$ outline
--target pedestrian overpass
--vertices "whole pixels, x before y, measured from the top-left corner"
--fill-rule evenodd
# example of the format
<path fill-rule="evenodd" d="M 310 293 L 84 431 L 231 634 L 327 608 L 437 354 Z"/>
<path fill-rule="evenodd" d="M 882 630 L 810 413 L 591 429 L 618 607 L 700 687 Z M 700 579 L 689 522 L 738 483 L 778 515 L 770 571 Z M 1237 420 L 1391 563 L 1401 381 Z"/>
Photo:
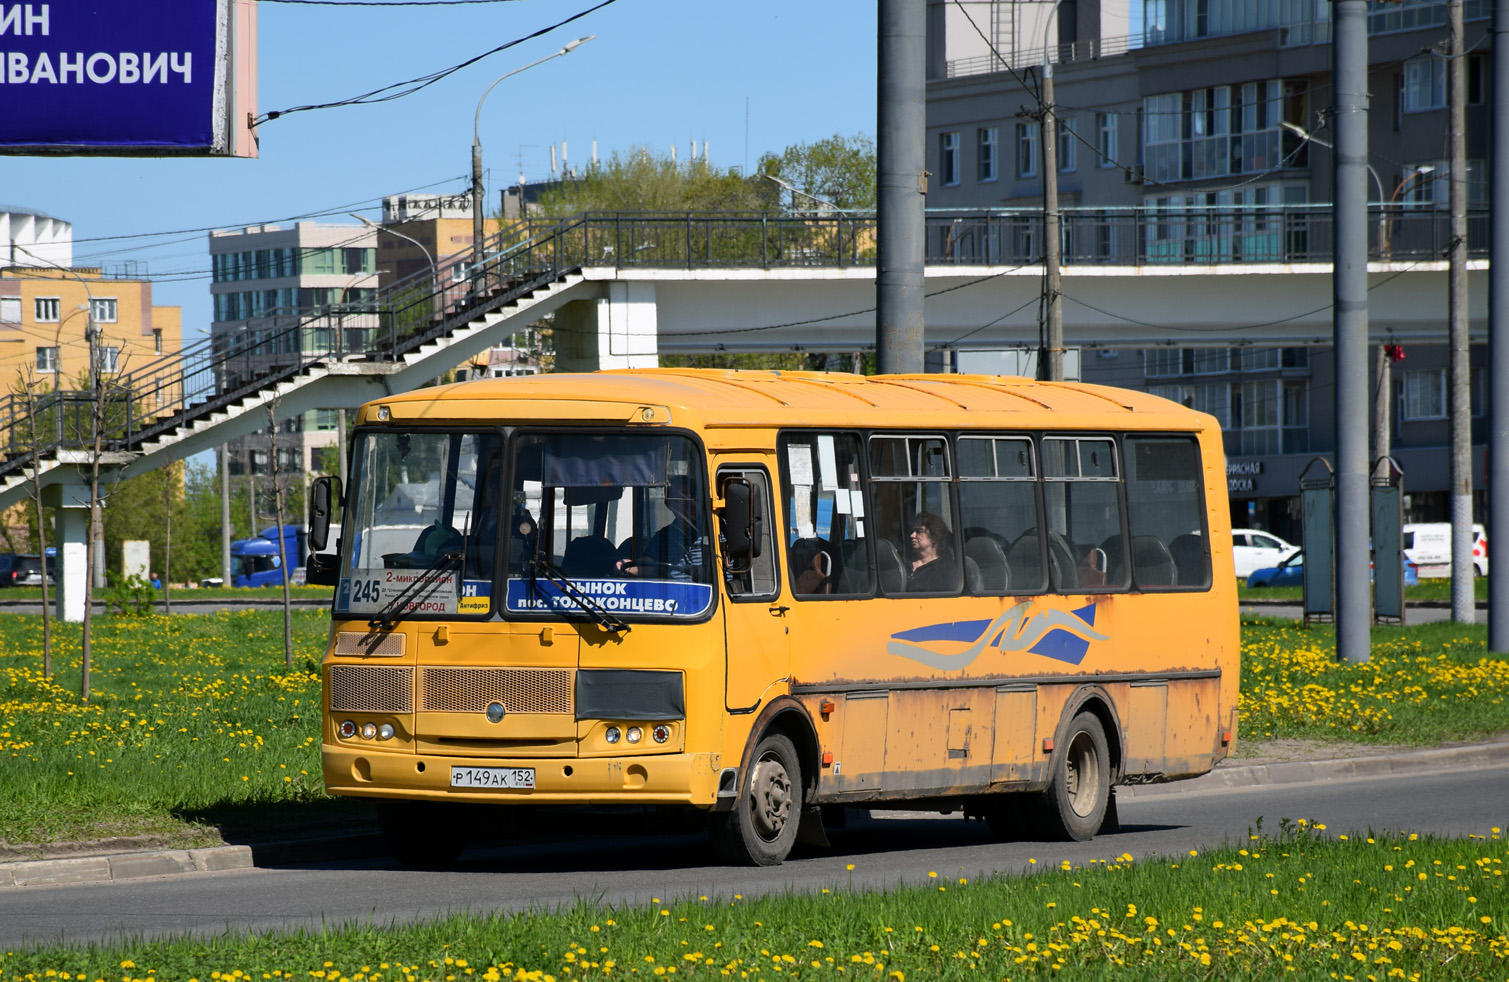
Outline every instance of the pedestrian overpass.
<path fill-rule="evenodd" d="M 831 212 L 792 216 L 611 214 L 513 224 L 485 243 L 478 263 L 461 256 L 383 288 L 373 301 L 255 322 L 103 381 L 98 392 L 59 392 L 0 401 L 6 455 L 0 463 L 0 511 L 23 501 L 39 487 L 45 504 L 58 510 L 58 612 L 67 620 L 82 620 L 90 466 L 97 458 L 105 485 L 219 446 L 313 409 L 354 408 L 375 398 L 420 387 L 552 314 L 558 371 L 655 366 L 661 354 L 776 351 L 855 352 L 875 347 L 875 215 Z M 1321 205 L 1277 208 L 1066 210 L 1061 302 L 1066 345 L 1086 348 L 1330 344 L 1331 334 L 1330 208 Z M 1040 212 L 928 212 L 925 316 L 927 348 L 945 352 L 1037 346 L 1042 282 Z M 1443 212 L 1376 211 L 1379 234 L 1369 269 L 1373 336 L 1380 340 L 1441 342 L 1444 337 L 1446 219 Z M 1486 260 L 1470 263 L 1473 309 L 1485 311 Z M 1486 240 L 1486 214 L 1473 213 L 1469 236 L 1479 258 Z"/>

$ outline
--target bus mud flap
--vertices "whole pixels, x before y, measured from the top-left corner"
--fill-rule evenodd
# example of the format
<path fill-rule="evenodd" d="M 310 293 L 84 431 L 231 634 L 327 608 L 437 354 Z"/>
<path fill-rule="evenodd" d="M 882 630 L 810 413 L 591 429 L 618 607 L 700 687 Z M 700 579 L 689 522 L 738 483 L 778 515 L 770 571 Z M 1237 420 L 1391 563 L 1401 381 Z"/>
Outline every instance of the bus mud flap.
<path fill-rule="evenodd" d="M 804 844 L 827 848 L 831 846 L 825 832 L 821 806 L 809 806 L 803 811 L 797 833 L 797 841 Z"/>

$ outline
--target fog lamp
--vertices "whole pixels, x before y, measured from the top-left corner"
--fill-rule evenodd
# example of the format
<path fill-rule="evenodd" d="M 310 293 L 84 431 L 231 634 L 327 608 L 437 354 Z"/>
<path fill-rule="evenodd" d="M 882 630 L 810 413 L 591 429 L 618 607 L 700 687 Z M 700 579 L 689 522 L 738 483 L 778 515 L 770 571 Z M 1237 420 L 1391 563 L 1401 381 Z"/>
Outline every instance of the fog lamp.
<path fill-rule="evenodd" d="M 626 733 L 626 739 L 631 744 L 636 744 L 641 741 L 643 734 L 640 727 L 629 727 Z"/>
<path fill-rule="evenodd" d="M 486 708 L 486 716 L 490 723 L 497 723 L 501 722 L 505 714 L 505 707 L 499 702 L 492 702 Z"/>

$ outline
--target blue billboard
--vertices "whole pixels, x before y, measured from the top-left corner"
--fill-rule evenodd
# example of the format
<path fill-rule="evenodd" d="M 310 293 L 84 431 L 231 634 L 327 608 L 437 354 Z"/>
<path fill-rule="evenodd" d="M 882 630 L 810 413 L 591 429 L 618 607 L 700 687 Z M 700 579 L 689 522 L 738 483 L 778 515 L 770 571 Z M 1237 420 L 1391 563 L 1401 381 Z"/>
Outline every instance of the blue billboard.
<path fill-rule="evenodd" d="M 103 0 L 15 3 L 0 1 L 0 152 L 159 153 L 225 153 L 230 77 L 229 0 L 148 0 L 142 3 Z"/>

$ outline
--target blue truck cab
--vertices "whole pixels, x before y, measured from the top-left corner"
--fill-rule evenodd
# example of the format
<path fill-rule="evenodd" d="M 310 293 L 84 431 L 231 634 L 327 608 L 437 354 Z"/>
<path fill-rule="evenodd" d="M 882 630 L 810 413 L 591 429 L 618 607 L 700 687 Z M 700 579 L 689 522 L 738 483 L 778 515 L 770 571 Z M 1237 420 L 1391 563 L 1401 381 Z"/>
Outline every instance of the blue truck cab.
<path fill-rule="evenodd" d="M 284 571 L 280 563 L 277 526 L 271 526 L 252 538 L 236 540 L 231 543 L 231 587 L 257 587 L 281 585 L 284 580 Z M 306 531 L 301 525 L 289 524 L 283 526 L 284 552 L 290 565 L 296 566 L 301 563 L 305 553 Z"/>

